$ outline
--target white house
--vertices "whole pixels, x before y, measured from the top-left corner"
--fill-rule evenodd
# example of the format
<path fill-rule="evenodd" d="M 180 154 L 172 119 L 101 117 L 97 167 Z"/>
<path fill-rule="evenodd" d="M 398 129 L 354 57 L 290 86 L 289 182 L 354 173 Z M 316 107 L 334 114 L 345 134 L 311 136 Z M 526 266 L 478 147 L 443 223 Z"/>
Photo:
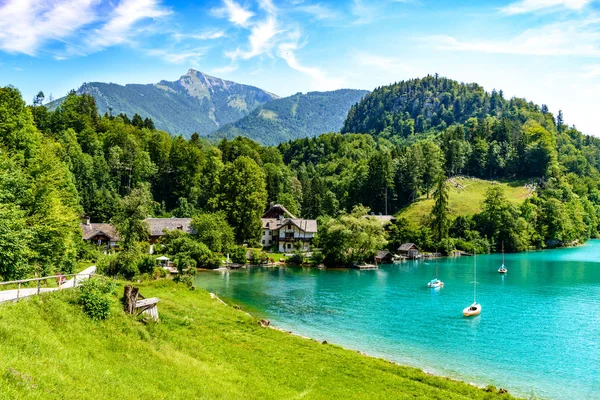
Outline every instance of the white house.
<path fill-rule="evenodd" d="M 313 220 L 297 218 L 281 205 L 276 204 L 270 206 L 263 216 L 262 223 L 263 228 L 261 242 L 264 248 L 278 247 L 279 252 L 290 252 L 296 250 L 299 244 L 298 250 L 310 251 L 313 238 L 317 232 L 317 221 Z"/>

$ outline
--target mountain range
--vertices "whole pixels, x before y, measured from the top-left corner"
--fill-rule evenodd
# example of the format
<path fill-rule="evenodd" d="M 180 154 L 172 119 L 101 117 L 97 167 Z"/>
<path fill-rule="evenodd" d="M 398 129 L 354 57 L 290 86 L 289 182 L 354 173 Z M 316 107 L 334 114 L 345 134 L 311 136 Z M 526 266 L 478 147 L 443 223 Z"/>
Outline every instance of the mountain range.
<path fill-rule="evenodd" d="M 90 94 L 95 98 L 99 112 L 115 115 L 123 113 L 131 117 L 135 114 L 152 119 L 156 128 L 189 138 L 194 131 L 201 136 L 223 137 L 246 136 L 261 143 L 274 145 L 292 139 L 315 136 L 322 133 L 340 130 L 351 106 L 359 101 L 368 91 L 346 89 L 329 92 L 300 93 L 284 98 L 259 88 L 221 79 L 191 69 L 177 81 L 163 80 L 155 84 L 131 84 L 121 85 L 112 83 L 94 82 L 84 83 L 76 92 L 80 94 Z M 63 102 L 64 97 L 47 104 L 48 109 L 53 109 Z"/>
<path fill-rule="evenodd" d="M 266 145 L 275 145 L 287 141 L 305 137 L 313 137 L 326 132 L 337 132 L 342 128 L 349 109 L 356 104 L 369 92 L 364 90 L 342 89 L 336 91 L 324 92 L 311 92 L 304 94 L 300 93 L 287 97 L 273 100 L 258 107 L 245 117 L 233 123 L 225 125 L 212 135 L 219 138 L 232 138 L 236 136 L 245 136 Z"/>

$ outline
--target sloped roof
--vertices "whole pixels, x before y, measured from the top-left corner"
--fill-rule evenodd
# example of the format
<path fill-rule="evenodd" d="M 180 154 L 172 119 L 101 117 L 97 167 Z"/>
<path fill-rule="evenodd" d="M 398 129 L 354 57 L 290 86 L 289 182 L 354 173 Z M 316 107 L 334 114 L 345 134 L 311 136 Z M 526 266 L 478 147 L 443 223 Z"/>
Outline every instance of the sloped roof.
<path fill-rule="evenodd" d="M 112 224 L 106 223 L 91 223 L 87 224 L 83 223 L 80 226 L 82 230 L 83 238 L 85 240 L 89 240 L 98 235 L 103 235 L 107 237 L 113 241 L 120 241 L 121 239 L 120 235 L 116 228 Z"/>
<path fill-rule="evenodd" d="M 144 220 L 148 225 L 150 232 L 150 236 L 162 236 L 165 229 L 169 231 L 180 230 L 187 233 L 194 233 L 191 224 L 192 218 L 148 218 Z"/>
<path fill-rule="evenodd" d="M 378 250 L 376 256 L 376 258 L 382 259 L 388 257 L 388 256 L 392 257 L 393 256 L 392 253 L 386 250 Z"/>
<path fill-rule="evenodd" d="M 296 218 L 279 219 L 275 218 L 262 218 L 262 225 L 263 229 L 278 230 L 284 226 L 288 224 L 293 224 L 301 230 L 308 233 L 316 233 L 318 229 L 317 222 L 316 220 L 312 220 Z"/>
<path fill-rule="evenodd" d="M 407 251 L 412 249 L 413 248 L 418 250 L 417 246 L 413 243 L 403 243 L 398 249 L 398 251 Z"/>
<path fill-rule="evenodd" d="M 283 205 L 279 204 L 271 204 L 269 208 L 265 212 L 263 216 L 265 218 L 277 218 L 280 216 L 296 219 L 296 217 L 286 209 Z"/>

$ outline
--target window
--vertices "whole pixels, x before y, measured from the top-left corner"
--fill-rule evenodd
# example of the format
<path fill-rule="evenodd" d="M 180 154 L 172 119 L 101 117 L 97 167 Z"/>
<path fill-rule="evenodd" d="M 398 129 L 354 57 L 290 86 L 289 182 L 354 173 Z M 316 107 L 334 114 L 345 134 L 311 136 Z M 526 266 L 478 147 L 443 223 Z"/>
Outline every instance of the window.
<path fill-rule="evenodd" d="M 265 245 L 265 240 L 262 240 L 262 244 Z"/>
<path fill-rule="evenodd" d="M 292 248 L 292 244 L 290 243 L 288 243 L 287 246 L 288 249 L 291 249 Z"/>

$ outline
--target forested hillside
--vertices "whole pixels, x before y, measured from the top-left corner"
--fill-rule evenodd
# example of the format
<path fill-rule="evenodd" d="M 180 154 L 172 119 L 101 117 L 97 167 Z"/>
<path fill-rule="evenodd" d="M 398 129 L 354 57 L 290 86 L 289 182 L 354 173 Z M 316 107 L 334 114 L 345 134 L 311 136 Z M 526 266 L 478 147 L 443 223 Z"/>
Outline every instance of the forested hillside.
<path fill-rule="evenodd" d="M 77 90 L 77 94 L 89 94 L 94 97 L 100 114 L 118 115 L 125 114 L 131 117 L 136 114 L 153 120 L 157 128 L 167 131 L 174 135 L 179 134 L 189 138 L 192 133 L 197 132 L 200 136 L 205 136 L 215 131 L 221 126 L 236 121 L 245 116 L 257 107 L 278 97 L 259 88 L 216 78 L 191 69 L 177 81 L 162 81 L 156 84 L 129 84 L 124 86 L 112 83 L 93 82 L 84 84 Z M 61 98 L 47 105 L 50 109 L 54 109 L 66 98 Z"/>
<path fill-rule="evenodd" d="M 233 123 L 223 126 L 213 136 L 219 138 L 227 138 L 231 139 L 237 136 L 245 136 L 264 145 L 276 145 L 283 142 L 300 138 L 310 137 L 329 132 L 336 132 L 340 130 L 351 106 L 357 103 L 368 92 L 361 90 L 343 89 L 329 92 L 310 92 L 306 94 L 299 93 L 288 97 L 273 100 L 257 108 L 247 116 Z"/>
<path fill-rule="evenodd" d="M 257 245 L 261 230 L 260 217 L 270 201 L 284 204 L 294 215 L 320 219 L 317 243 L 328 243 L 331 249 L 343 242 L 347 246 L 352 237 L 334 230 L 366 210 L 354 207 L 364 205 L 375 213 L 396 213 L 419 198 L 432 198 L 431 214 L 423 218 L 400 218 L 384 239 L 375 242 L 395 250 L 399 242 L 412 241 L 424 249 L 499 250 L 502 241 L 509 252 L 577 243 L 598 235 L 600 208 L 600 141 L 568 127 L 541 107 L 521 99 L 504 100 L 499 93 L 493 111 L 481 105 L 482 114 L 448 126 L 409 135 L 409 140 L 399 140 L 397 134 L 332 133 L 283 143 L 276 147 L 265 147 L 247 138 L 223 139 L 216 146 L 194 134 L 188 139 L 155 129 L 152 119 L 98 114 L 94 96 L 71 94 L 53 112 L 40 105 L 26 107 L 16 88 L 1 88 L 0 109 L 0 229 L 2 253 L 0 276 L 23 276 L 35 270 L 69 270 L 82 252 L 77 218 L 88 214 L 94 222 L 115 222 L 124 237 L 127 248 L 144 239 L 129 221 L 134 216 L 193 216 L 202 211 L 212 226 L 229 225 L 236 242 Z M 479 204 L 462 213 L 453 213 L 446 179 L 460 174 L 490 180 Z M 482 94 L 461 102 L 461 109 L 476 108 L 469 102 L 486 105 L 494 95 Z M 349 122 L 358 109 L 369 118 L 366 105 L 382 91 L 378 89 L 350 111 Z M 516 203 L 496 180 L 507 183 L 528 198 Z M 409 90 L 415 98 L 443 98 L 444 94 L 429 90 L 425 96 L 418 95 L 420 84 Z M 468 87 L 443 79 L 460 93 Z M 428 112 L 416 108 L 417 119 Z M 373 115 L 387 113 L 378 106 Z M 339 217 L 342 224 L 329 223 Z M 442 78 L 427 77 L 425 82 Z"/>

